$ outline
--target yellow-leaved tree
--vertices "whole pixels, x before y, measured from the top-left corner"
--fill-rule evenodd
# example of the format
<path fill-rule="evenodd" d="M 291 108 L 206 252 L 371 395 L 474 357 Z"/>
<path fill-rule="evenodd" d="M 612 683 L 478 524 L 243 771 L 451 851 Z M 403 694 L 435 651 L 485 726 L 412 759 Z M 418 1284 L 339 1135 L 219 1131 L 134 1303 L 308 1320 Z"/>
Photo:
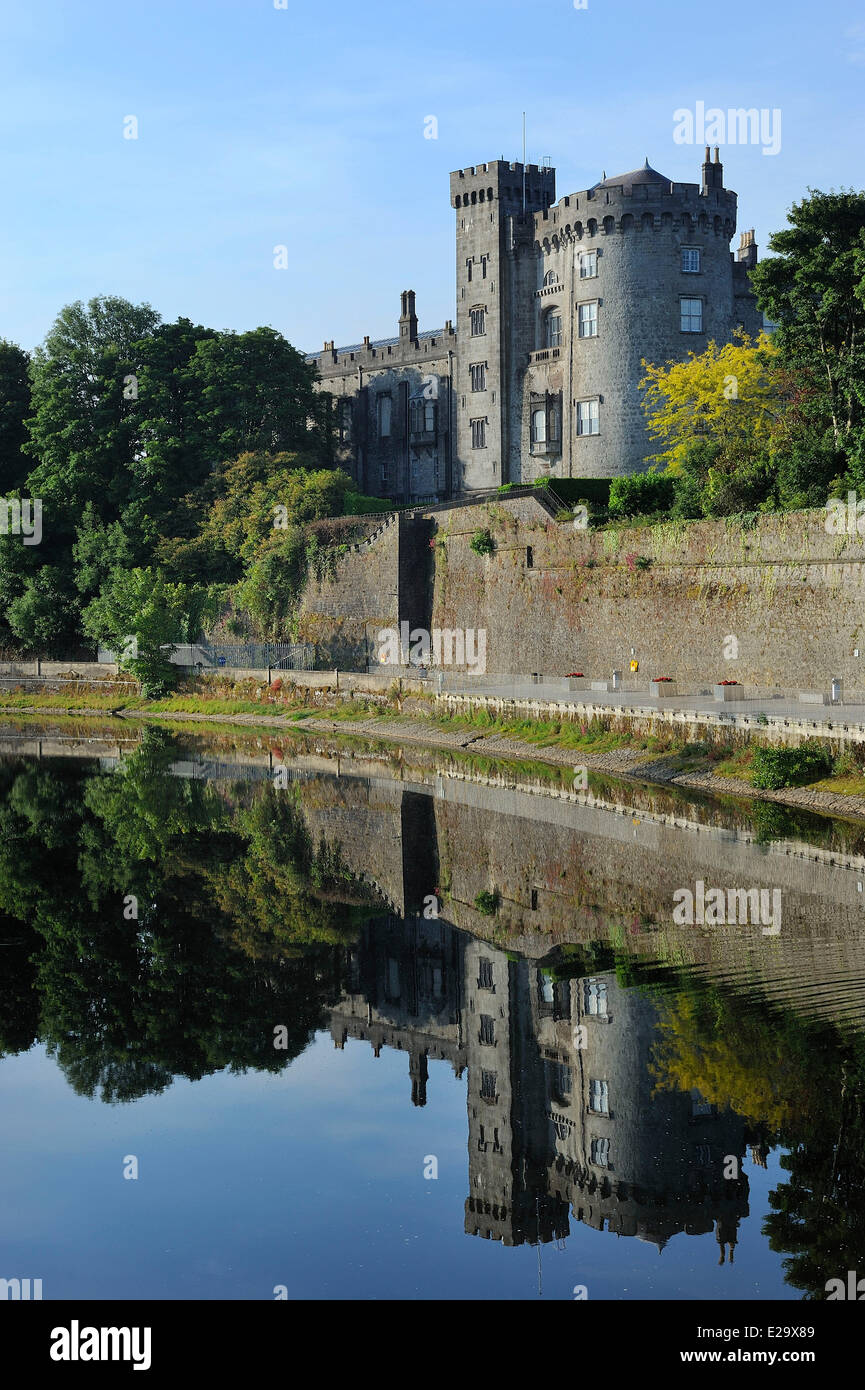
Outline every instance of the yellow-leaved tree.
<path fill-rule="evenodd" d="M 782 411 L 781 389 L 775 349 L 769 336 L 762 331 L 755 340 L 740 329 L 732 342 L 720 346 L 711 340 L 702 354 L 691 352 L 686 360 L 655 365 L 643 361 L 644 376 L 641 382 L 649 431 L 660 447 L 652 457 L 674 474 L 678 472 L 690 447 L 700 438 L 719 447 L 721 459 L 754 455 L 767 448 Z"/>

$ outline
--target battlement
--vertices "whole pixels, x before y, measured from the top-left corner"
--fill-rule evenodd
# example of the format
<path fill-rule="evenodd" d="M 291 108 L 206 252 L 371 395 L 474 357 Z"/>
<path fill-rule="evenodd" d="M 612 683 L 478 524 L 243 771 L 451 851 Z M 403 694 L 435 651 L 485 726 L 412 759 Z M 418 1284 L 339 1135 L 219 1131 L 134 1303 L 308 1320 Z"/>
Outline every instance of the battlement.
<path fill-rule="evenodd" d="M 556 170 L 551 167 L 498 160 L 452 172 L 450 176 L 451 205 L 457 208 L 485 202 L 502 201 L 512 209 L 522 208 L 524 180 L 527 207 L 534 209 L 548 207 L 555 199 Z"/>
<path fill-rule="evenodd" d="M 419 332 L 414 291 L 404 291 L 401 296 L 401 312 L 399 320 L 400 336 L 375 340 L 366 335 L 362 342 L 336 348 L 334 340 L 325 340 L 322 349 L 306 354 L 306 361 L 317 364 L 322 375 L 337 374 L 341 371 L 355 371 L 360 367 L 379 370 L 383 367 L 411 365 L 425 358 L 435 360 L 456 349 L 456 332 L 452 320 L 447 320 L 443 329 Z"/>
<path fill-rule="evenodd" d="M 599 186 L 567 196 L 551 207 L 534 213 L 534 235 L 537 246 L 558 238 L 582 237 L 628 231 L 632 226 L 642 230 L 660 229 L 668 226 L 682 227 L 689 232 L 713 232 L 729 240 L 735 232 L 737 215 L 737 194 L 731 190 L 715 187 L 704 190 L 697 184 L 668 182 L 661 183 Z"/>

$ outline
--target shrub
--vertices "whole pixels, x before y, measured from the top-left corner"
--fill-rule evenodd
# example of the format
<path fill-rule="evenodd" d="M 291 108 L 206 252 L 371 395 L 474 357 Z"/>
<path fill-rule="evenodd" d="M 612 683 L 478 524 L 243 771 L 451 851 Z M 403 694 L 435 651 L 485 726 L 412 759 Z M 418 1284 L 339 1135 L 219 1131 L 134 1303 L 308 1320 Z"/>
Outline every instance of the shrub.
<path fill-rule="evenodd" d="M 470 547 L 474 553 L 482 556 L 491 554 L 495 547 L 492 535 L 488 529 L 479 529 L 474 534 L 470 543 Z"/>
<path fill-rule="evenodd" d="M 477 911 L 483 915 L 488 916 L 494 915 L 497 911 L 500 904 L 500 896 L 497 890 L 490 892 L 486 890 L 482 890 L 476 897 L 474 901 L 474 905 Z"/>
<path fill-rule="evenodd" d="M 829 751 L 810 739 L 798 748 L 762 747 L 755 749 L 752 762 L 752 781 L 754 786 L 763 789 L 776 789 L 807 784 L 828 775 L 832 768 L 832 756 Z"/>
<path fill-rule="evenodd" d="M 674 497 L 674 481 L 666 472 L 650 471 L 613 479 L 610 486 L 609 511 L 612 519 L 670 511 Z"/>

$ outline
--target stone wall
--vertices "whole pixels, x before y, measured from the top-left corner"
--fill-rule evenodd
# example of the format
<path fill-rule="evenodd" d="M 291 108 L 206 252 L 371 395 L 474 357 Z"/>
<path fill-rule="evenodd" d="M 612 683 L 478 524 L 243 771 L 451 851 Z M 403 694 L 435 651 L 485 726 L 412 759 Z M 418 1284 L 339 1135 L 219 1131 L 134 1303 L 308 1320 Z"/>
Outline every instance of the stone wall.
<path fill-rule="evenodd" d="M 761 517 L 752 527 L 721 520 L 588 532 L 554 521 L 535 496 L 400 515 L 341 561 L 332 580 L 311 583 L 304 598 L 299 637 L 319 645 L 319 666 L 363 669 L 374 660 L 377 631 L 406 620 L 412 627 L 486 629 L 486 673 L 561 676 L 579 670 L 591 681 L 622 670 L 625 689 L 647 692 L 655 676 L 672 676 L 682 692 L 698 693 L 725 679 L 767 691 L 825 689 L 833 676 L 842 678 L 846 701 L 865 697 L 865 537 L 828 535 L 822 510 Z M 477 556 L 470 545 L 478 529 L 489 529 L 496 543 L 493 555 Z"/>
<path fill-rule="evenodd" d="M 832 676 L 843 678 L 846 699 L 865 690 L 865 538 L 828 535 L 823 510 L 762 517 L 752 528 L 717 520 L 586 533 L 535 512 L 530 519 L 513 504 L 503 503 L 436 515 L 442 558 L 437 556 L 433 624 L 440 627 L 487 628 L 487 672 L 564 675 L 576 670 L 591 678 L 608 678 L 614 669 L 624 672 L 626 688 L 647 691 L 654 676 L 669 675 L 694 693 L 726 678 L 765 689 L 804 690 L 827 687 Z M 469 547 L 473 533 L 488 525 L 497 544 L 493 555 L 478 558 Z"/>
<path fill-rule="evenodd" d="M 375 660 L 376 635 L 383 627 L 399 626 L 398 606 L 401 522 L 395 512 L 367 539 L 351 548 L 337 564 L 333 578 L 317 579 L 310 577 L 301 603 L 297 640 L 316 644 L 318 667 L 364 670 Z"/>

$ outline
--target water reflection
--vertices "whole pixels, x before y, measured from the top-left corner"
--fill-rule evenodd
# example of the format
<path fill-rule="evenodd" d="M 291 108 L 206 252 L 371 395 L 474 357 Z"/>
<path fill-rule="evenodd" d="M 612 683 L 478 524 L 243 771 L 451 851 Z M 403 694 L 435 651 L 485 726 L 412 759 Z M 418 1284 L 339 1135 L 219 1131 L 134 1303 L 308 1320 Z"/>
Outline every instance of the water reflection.
<path fill-rule="evenodd" d="M 574 1223 L 663 1247 L 677 1234 L 715 1236 L 719 1263 L 732 1263 L 749 1210 L 748 1170 L 780 1148 L 784 1180 L 773 1192 L 764 1231 L 791 1288 L 822 1298 L 826 1280 L 865 1265 L 865 1043 L 862 1031 L 864 861 L 856 827 L 780 819 L 771 834 L 765 816 L 641 789 L 596 783 L 590 798 L 473 768 L 414 767 L 361 755 L 334 763 L 328 750 L 288 762 L 254 746 L 222 754 L 151 731 L 127 749 L 10 744 L 0 762 L 0 1055 L 43 1042 L 76 1092 L 108 1102 L 130 1101 L 221 1070 L 281 1071 L 325 1028 L 340 1049 L 350 1040 L 407 1054 L 406 1103 L 426 1105 L 431 1063 L 446 1062 L 467 1082 L 467 1234 L 512 1245 L 562 1240 Z M 676 930 L 669 919 L 673 888 L 701 876 L 720 884 L 765 883 L 784 892 L 785 931 L 769 942 L 757 926 Z M 489 917 L 477 906 L 478 895 L 493 886 L 501 896 L 501 910 Z M 432 897 L 441 915 L 421 915 Z"/>

